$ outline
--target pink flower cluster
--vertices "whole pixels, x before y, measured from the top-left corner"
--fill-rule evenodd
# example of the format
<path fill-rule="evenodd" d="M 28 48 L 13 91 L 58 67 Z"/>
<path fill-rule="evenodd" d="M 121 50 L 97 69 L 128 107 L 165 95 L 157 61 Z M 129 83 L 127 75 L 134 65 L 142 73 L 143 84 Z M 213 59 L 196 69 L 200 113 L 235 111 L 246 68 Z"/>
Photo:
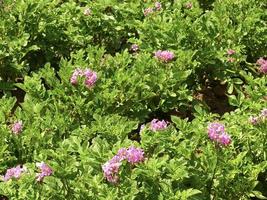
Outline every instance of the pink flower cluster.
<path fill-rule="evenodd" d="M 257 60 L 257 64 L 260 65 L 259 71 L 265 74 L 267 74 L 267 60 L 263 58 L 261 58 Z"/>
<path fill-rule="evenodd" d="M 263 108 L 265 109 L 262 109 L 260 114 L 257 116 L 250 116 L 249 121 L 252 125 L 256 125 L 260 123 L 266 119 L 267 119 L 267 108 Z"/>
<path fill-rule="evenodd" d="M 139 50 L 139 46 L 136 44 L 132 44 L 131 47 L 131 51 L 133 52 L 137 52 Z"/>
<path fill-rule="evenodd" d="M 153 119 L 150 123 L 150 129 L 155 132 L 156 131 L 166 129 L 168 124 L 163 120 L 161 121 L 157 119 Z"/>
<path fill-rule="evenodd" d="M 144 16 L 148 16 L 150 14 L 154 12 L 153 8 L 149 7 L 150 8 L 146 8 L 143 13 L 144 13 Z"/>
<path fill-rule="evenodd" d="M 17 121 L 12 125 L 11 130 L 12 132 L 17 135 L 20 133 L 21 133 L 21 132 L 23 128 L 23 126 L 22 121 Z"/>
<path fill-rule="evenodd" d="M 48 165 L 43 162 L 39 163 L 36 163 L 36 165 L 41 171 L 41 173 L 37 173 L 37 181 L 42 182 L 44 178 L 44 177 L 52 175 L 53 171 Z"/>
<path fill-rule="evenodd" d="M 79 69 L 75 69 L 70 79 L 71 84 L 73 85 L 77 85 L 78 83 L 79 76 L 80 77 L 85 77 L 85 79 L 84 83 L 86 87 L 90 88 L 94 85 L 97 80 L 97 76 L 96 72 L 93 71 L 89 69 L 84 69 L 84 70 L 77 68 Z"/>
<path fill-rule="evenodd" d="M 188 2 L 185 4 L 185 8 L 190 9 L 193 7 L 193 3 L 192 2 Z"/>
<path fill-rule="evenodd" d="M 216 142 L 224 146 L 226 146 L 230 144 L 231 143 L 231 139 L 229 135 L 225 132 L 225 128 L 223 124 L 215 122 L 214 123 L 210 123 L 208 126 L 208 133 L 209 137 L 211 140 Z"/>
<path fill-rule="evenodd" d="M 13 178 L 18 179 L 21 177 L 22 173 L 27 171 L 26 167 L 22 167 L 22 169 L 20 165 L 16 166 L 18 167 L 14 167 L 7 170 L 5 176 L 3 178 L 4 181 L 7 181 Z"/>
<path fill-rule="evenodd" d="M 144 161 L 144 152 L 142 149 L 133 147 L 129 147 L 128 149 L 125 148 L 121 148 L 118 152 L 112 159 L 108 161 L 103 165 L 102 164 L 102 169 L 107 180 L 108 181 L 112 183 L 117 183 L 119 179 L 118 172 L 119 174 L 119 169 L 122 164 L 122 161 L 126 160 L 133 165 Z"/>
<path fill-rule="evenodd" d="M 227 55 L 230 56 L 234 55 L 236 52 L 236 51 L 232 49 L 228 49 L 227 51 Z M 233 57 L 228 57 L 227 61 L 232 63 L 235 62 L 236 59 Z"/>
<path fill-rule="evenodd" d="M 161 61 L 166 62 L 168 62 L 174 59 L 174 53 L 170 51 L 164 51 L 158 50 L 154 55 L 155 57 Z"/>
<path fill-rule="evenodd" d="M 155 10 L 160 11 L 162 8 L 162 6 L 160 2 L 155 2 Z"/>
<path fill-rule="evenodd" d="M 87 8 L 85 9 L 83 14 L 86 16 L 90 16 L 92 13 L 90 8 Z"/>
<path fill-rule="evenodd" d="M 144 16 L 147 16 L 155 11 L 160 11 L 162 8 L 162 6 L 160 2 L 155 2 L 154 8 L 149 7 L 145 9 L 143 13 L 144 13 Z"/>
<path fill-rule="evenodd" d="M 228 49 L 227 52 L 228 55 L 232 55 L 236 53 L 236 51 L 232 49 Z"/>

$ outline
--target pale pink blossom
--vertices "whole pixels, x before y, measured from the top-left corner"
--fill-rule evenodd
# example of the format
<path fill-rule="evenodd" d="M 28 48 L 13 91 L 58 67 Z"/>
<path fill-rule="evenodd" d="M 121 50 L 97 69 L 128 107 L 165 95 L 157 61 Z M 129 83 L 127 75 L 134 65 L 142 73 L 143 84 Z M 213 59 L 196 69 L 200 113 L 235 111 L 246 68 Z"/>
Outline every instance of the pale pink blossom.
<path fill-rule="evenodd" d="M 155 52 L 154 56 L 158 59 L 164 62 L 166 62 L 170 61 L 174 59 L 174 53 L 170 51 L 165 51 L 157 50 L 159 51 Z"/>
<path fill-rule="evenodd" d="M 161 120 L 161 121 L 157 119 L 153 119 L 150 123 L 150 129 L 155 132 L 156 131 L 166 129 L 168 124 L 163 120 Z"/>
<path fill-rule="evenodd" d="M 161 3 L 159 2 L 155 2 L 155 9 L 158 11 L 160 11 L 162 7 Z"/>
<path fill-rule="evenodd" d="M 150 14 L 154 12 L 153 9 L 154 8 L 149 8 L 151 7 L 147 8 L 146 8 L 143 13 L 144 13 L 144 16 L 148 16 Z"/>
<path fill-rule="evenodd" d="M 44 177 L 52 175 L 53 171 L 52 168 L 51 168 L 46 164 L 43 162 L 39 163 L 36 163 L 36 165 L 41 171 L 41 173 L 38 173 L 37 176 L 37 180 L 38 182 L 42 182 L 44 178 Z"/>
<path fill-rule="evenodd" d="M 91 9 L 90 8 L 86 8 L 84 11 L 84 15 L 86 16 L 90 16 L 91 14 Z"/>
<path fill-rule="evenodd" d="M 11 168 L 7 170 L 5 176 L 3 178 L 4 181 L 7 181 L 13 178 L 18 179 L 20 178 L 23 172 L 27 171 L 26 167 L 21 167 L 19 164 L 17 167 Z"/>
<path fill-rule="evenodd" d="M 13 133 L 17 135 L 22 132 L 23 126 L 22 121 L 20 120 L 18 121 L 17 121 L 12 125 L 11 130 Z"/>

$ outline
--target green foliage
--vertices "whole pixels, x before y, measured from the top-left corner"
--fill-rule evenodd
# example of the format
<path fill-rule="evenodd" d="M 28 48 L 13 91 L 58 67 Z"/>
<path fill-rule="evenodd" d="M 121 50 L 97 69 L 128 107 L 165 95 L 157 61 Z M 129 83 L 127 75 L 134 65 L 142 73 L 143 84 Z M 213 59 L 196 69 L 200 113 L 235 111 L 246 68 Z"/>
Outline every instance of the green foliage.
<path fill-rule="evenodd" d="M 8 169 L 22 164 L 28 169 L 19 177 L 4 182 L 0 176 L 0 195 L 6 196 L 9 200 L 56 199 L 96 199 L 105 200 L 123 199 L 198 200 L 209 199 L 213 200 L 238 199 L 243 200 L 267 198 L 267 118 L 262 117 L 259 123 L 253 125 L 249 120 L 251 116 L 258 116 L 263 109 L 267 108 L 266 75 L 260 74 L 255 63 L 258 58 L 266 56 L 266 2 L 258 0 L 220 0 L 202 1 L 192 0 L 192 9 L 186 6 L 189 2 L 184 0 L 162 1 L 162 9 L 145 16 L 143 12 L 147 7 L 154 7 L 155 1 L 139 1 L 99 0 L 93 1 L 23 0 L 11 1 L 7 0 L 0 3 L 0 96 L 0 174 L 4 175 Z M 101 166 L 109 160 L 122 148 L 137 147 L 144 149 L 145 161 L 135 165 L 123 161 L 119 173 L 119 182 L 115 184 L 109 183 L 104 176 Z M 231 145 L 223 147 L 210 140 L 207 133 L 208 123 L 218 121 L 225 125 L 227 133 L 231 136 Z M 79 78 L 79 84 L 73 85 L 69 81 L 76 68 L 85 69 L 89 68 L 97 73 L 97 80 L 93 87 L 88 88 L 83 83 L 83 78 Z M 44 178 L 43 182 L 38 182 L 35 174 L 40 172 L 35 164 L 42 161 L 46 162 L 53 170 L 52 175 Z M 158 50 L 168 50 L 174 53 L 175 58 L 169 62 L 162 62 L 153 55 Z M 154 118 L 168 120 L 168 126 L 165 130 L 152 131 L 150 122 Z M 232 112 L 214 113 L 211 108 L 218 101 L 226 101 L 225 107 L 231 108 Z M 20 119 L 24 125 L 19 135 L 12 132 L 12 125 Z M 139 48 L 135 53 L 131 48 L 131 44 L 138 44 Z M 229 49 L 236 50 L 233 55 L 226 54 Z M 91 11 L 90 15 L 83 14 L 88 7 Z M 20 96 L 19 91 L 24 91 L 26 96 Z M 209 97 L 207 90 L 214 92 Z"/>

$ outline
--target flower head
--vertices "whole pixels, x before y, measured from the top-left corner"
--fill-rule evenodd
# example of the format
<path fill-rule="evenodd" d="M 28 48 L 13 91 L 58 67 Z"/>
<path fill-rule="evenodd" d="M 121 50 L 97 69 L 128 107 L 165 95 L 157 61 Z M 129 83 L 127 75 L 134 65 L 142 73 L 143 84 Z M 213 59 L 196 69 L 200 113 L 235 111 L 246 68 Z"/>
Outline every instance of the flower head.
<path fill-rule="evenodd" d="M 231 57 L 229 57 L 228 60 L 228 62 L 232 62 L 231 63 L 235 62 L 235 58 Z"/>
<path fill-rule="evenodd" d="M 127 158 L 128 154 L 128 150 L 126 148 L 122 148 L 118 150 L 117 156 L 118 156 L 120 161 L 125 160 Z"/>
<path fill-rule="evenodd" d="M 131 51 L 135 52 L 139 50 L 139 46 L 136 44 L 132 44 L 131 47 Z"/>
<path fill-rule="evenodd" d="M 231 143 L 231 139 L 229 135 L 225 133 L 223 133 L 222 135 L 221 133 L 219 140 L 220 138 L 220 143 L 225 146 L 229 145 Z"/>
<path fill-rule="evenodd" d="M 193 7 L 193 3 L 192 2 L 188 2 L 185 4 L 185 8 L 190 9 Z"/>
<path fill-rule="evenodd" d="M 23 126 L 22 121 L 17 121 L 12 125 L 11 130 L 12 132 L 17 135 L 20 133 L 21 133 L 21 132 L 23 128 Z"/>
<path fill-rule="evenodd" d="M 164 62 L 167 62 L 173 60 L 174 56 L 174 53 L 169 51 L 164 51 L 158 50 L 154 55 L 156 58 Z"/>
<path fill-rule="evenodd" d="M 155 2 L 155 9 L 158 11 L 160 11 L 162 7 L 161 3 L 159 2 Z"/>
<path fill-rule="evenodd" d="M 13 178 L 18 179 L 20 178 L 21 174 L 27 170 L 26 167 L 22 167 L 22 169 L 20 165 L 16 166 L 18 167 L 11 168 L 7 170 L 5 175 L 3 179 L 5 180 L 3 181 L 7 181 Z"/>
<path fill-rule="evenodd" d="M 153 119 L 150 124 L 150 129 L 155 132 L 155 131 L 162 130 L 167 128 L 167 122 L 166 122 L 163 120 L 161 121 L 157 119 Z"/>
<path fill-rule="evenodd" d="M 43 162 L 39 163 L 36 163 L 36 165 L 41 171 L 41 173 L 38 173 L 37 176 L 37 181 L 41 182 L 42 180 L 43 182 L 44 177 L 52 175 L 53 171 L 48 165 Z"/>
<path fill-rule="evenodd" d="M 86 87 L 90 88 L 91 87 L 94 85 L 97 80 L 97 76 L 96 72 L 93 71 L 89 69 L 86 69 L 84 72 L 85 79 L 85 83 Z"/>
<path fill-rule="evenodd" d="M 263 58 L 259 58 L 261 59 L 258 59 L 256 63 L 259 65 L 260 65 L 259 71 L 265 74 L 267 74 L 267 60 Z"/>
<path fill-rule="evenodd" d="M 232 55 L 236 53 L 236 51 L 232 49 L 228 49 L 227 52 L 228 55 Z"/>
<path fill-rule="evenodd" d="M 254 116 L 250 116 L 249 121 L 251 124 L 255 125 L 259 123 L 260 119 L 259 117 Z"/>
<path fill-rule="evenodd" d="M 91 14 L 91 9 L 90 8 L 86 8 L 84 11 L 84 15 L 86 16 L 90 16 L 92 13 Z"/>
<path fill-rule="evenodd" d="M 133 147 L 127 148 L 129 149 L 123 148 L 119 149 L 116 155 L 111 159 L 101 166 L 105 177 L 107 180 L 108 181 L 115 184 L 116 183 L 119 181 L 119 177 L 118 175 L 121 164 L 122 166 L 122 161 L 126 160 L 132 164 L 137 164 L 143 161 L 144 159 L 144 153 L 142 149 Z"/>
<path fill-rule="evenodd" d="M 130 162 L 132 164 L 136 164 L 144 161 L 144 151 L 142 149 L 133 147 L 129 147 L 131 148 L 128 148 L 127 152 L 128 152 L 127 158 L 128 162 Z"/>
<path fill-rule="evenodd" d="M 265 109 L 261 110 L 261 117 L 266 118 L 267 118 L 267 108 L 263 108 Z"/>
<path fill-rule="evenodd" d="M 145 125 L 143 123 L 140 128 L 139 134 L 140 133 L 145 129 Z"/>
<path fill-rule="evenodd" d="M 83 70 L 78 68 L 79 69 L 75 69 L 70 79 L 71 84 L 73 85 L 77 85 L 78 83 L 78 78 L 81 77 L 85 77 L 85 79 L 84 83 L 86 87 L 90 88 L 94 85 L 97 80 L 97 73 L 89 69 L 88 68 Z"/>
<path fill-rule="evenodd" d="M 78 83 L 78 77 L 83 76 L 83 70 L 82 70 L 79 68 L 77 68 L 77 70 L 76 68 L 72 74 L 71 78 L 70 79 L 71 84 L 73 85 L 77 85 Z"/>
<path fill-rule="evenodd" d="M 149 8 L 151 7 L 147 8 L 146 8 L 143 13 L 144 13 L 144 16 L 148 16 L 150 14 L 154 12 L 153 9 L 154 8 Z"/>
<path fill-rule="evenodd" d="M 226 146 L 230 144 L 231 143 L 231 139 L 229 135 L 225 132 L 225 126 L 222 124 L 217 122 L 213 122 L 208 125 L 208 135 L 211 140 L 221 144 L 224 146 Z"/>
<path fill-rule="evenodd" d="M 104 175 L 109 182 L 113 183 L 117 183 L 119 179 L 118 175 L 120 164 L 121 166 L 121 162 L 115 162 L 115 160 L 111 160 L 107 162 L 103 165 L 102 164 L 102 169 L 104 173 Z"/>

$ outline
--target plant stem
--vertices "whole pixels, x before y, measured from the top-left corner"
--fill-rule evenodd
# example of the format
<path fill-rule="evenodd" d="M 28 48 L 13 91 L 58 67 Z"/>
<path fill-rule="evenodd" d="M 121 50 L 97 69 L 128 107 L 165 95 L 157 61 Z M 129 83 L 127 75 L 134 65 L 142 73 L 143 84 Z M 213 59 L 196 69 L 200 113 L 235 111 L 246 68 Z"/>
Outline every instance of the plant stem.
<path fill-rule="evenodd" d="M 211 180 L 210 181 L 209 187 L 208 188 L 209 190 L 210 200 L 213 200 L 215 197 L 215 193 L 212 197 L 212 190 L 214 182 L 215 175 L 217 170 L 218 162 L 218 146 L 215 146 L 216 154 L 216 161 L 212 176 Z"/>

